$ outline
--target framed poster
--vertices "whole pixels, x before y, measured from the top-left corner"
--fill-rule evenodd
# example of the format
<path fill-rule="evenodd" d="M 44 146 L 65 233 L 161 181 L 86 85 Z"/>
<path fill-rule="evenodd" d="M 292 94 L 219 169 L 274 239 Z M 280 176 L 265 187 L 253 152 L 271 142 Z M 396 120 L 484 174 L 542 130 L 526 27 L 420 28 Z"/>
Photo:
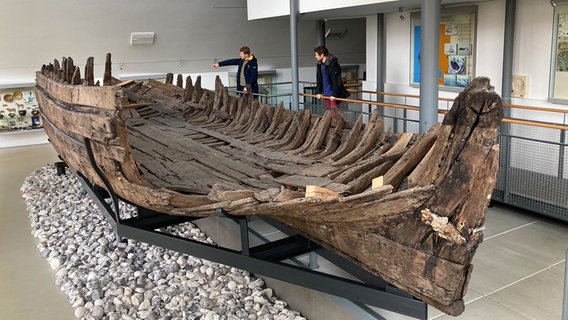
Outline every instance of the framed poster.
<path fill-rule="evenodd" d="M 458 43 L 457 46 L 457 54 L 460 55 L 470 55 L 471 53 L 470 44 L 468 43 Z"/>
<path fill-rule="evenodd" d="M 444 54 L 447 55 L 455 55 L 457 54 L 456 49 L 456 44 L 454 43 L 445 43 L 444 46 Z"/>
<path fill-rule="evenodd" d="M 464 56 L 454 55 L 448 57 L 448 74 L 462 75 L 466 74 L 466 62 L 467 58 Z"/>

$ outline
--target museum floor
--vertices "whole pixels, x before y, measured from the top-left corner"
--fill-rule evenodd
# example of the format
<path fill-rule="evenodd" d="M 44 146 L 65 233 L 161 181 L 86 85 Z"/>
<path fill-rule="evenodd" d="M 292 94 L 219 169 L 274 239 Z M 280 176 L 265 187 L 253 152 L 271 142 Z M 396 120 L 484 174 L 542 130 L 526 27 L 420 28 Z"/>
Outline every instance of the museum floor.
<path fill-rule="evenodd" d="M 568 248 L 568 224 L 511 208 L 495 205 L 489 209 L 486 221 L 485 240 L 480 246 L 473 261 L 474 269 L 466 298 L 466 311 L 455 319 L 561 319 L 562 310 L 566 252 Z M 19 189 L 25 177 L 46 164 L 58 161 L 56 153 L 48 143 L 29 146 L 0 148 L 0 202 L 2 207 L 0 213 L 0 319 L 56 320 L 75 319 L 73 310 L 55 283 L 55 276 L 49 265 L 39 254 L 35 240 L 30 232 L 30 226 L 24 202 Z M 454 319 L 430 307 L 428 319 Z M 380 313 L 387 319 L 409 319 L 390 313 Z M 301 306 L 291 306 L 301 311 Z"/>

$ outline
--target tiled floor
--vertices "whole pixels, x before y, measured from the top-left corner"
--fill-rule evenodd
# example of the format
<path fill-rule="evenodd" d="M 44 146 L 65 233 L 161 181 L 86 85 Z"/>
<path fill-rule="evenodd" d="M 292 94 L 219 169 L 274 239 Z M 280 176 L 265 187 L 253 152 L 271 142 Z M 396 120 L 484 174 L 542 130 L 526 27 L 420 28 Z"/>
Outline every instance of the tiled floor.
<path fill-rule="evenodd" d="M 11 320 L 24 320 L 55 319 L 60 320 L 75 319 L 74 313 L 66 298 L 55 284 L 55 275 L 44 259 L 39 255 L 39 251 L 36 247 L 37 242 L 31 234 L 31 229 L 25 205 L 21 195 L 20 188 L 24 179 L 32 172 L 49 163 L 58 161 L 57 156 L 50 144 L 41 144 L 32 146 L 22 147 L 0 148 L 0 271 L 0 319 Z"/>
<path fill-rule="evenodd" d="M 497 205 L 489 209 L 486 220 L 485 240 L 480 246 L 474 258 L 474 269 L 466 298 L 466 311 L 456 318 L 445 315 L 429 307 L 429 319 L 540 319 L 545 320 L 561 318 L 562 310 L 566 252 L 568 248 L 568 224 L 510 208 Z M 74 319 L 73 310 L 55 284 L 54 275 L 48 265 L 39 255 L 35 240 L 30 233 L 30 228 L 26 210 L 19 189 L 25 177 L 45 164 L 57 161 L 57 157 L 49 143 L 24 147 L 0 148 L 0 245 L 0 319 L 59 320 Z M 392 313 L 379 311 L 387 319 L 409 319 Z M 322 269 L 334 269 L 320 259 L 319 264 Z M 265 237 L 278 237 L 267 229 Z"/>

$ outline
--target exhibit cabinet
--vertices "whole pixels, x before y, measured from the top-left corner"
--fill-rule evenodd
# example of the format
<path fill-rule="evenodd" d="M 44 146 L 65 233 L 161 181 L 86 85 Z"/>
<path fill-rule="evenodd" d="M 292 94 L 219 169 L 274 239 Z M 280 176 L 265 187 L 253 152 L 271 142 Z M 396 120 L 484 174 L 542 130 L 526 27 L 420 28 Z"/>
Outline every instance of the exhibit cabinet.
<path fill-rule="evenodd" d="M 0 133 L 21 130 L 33 129 L 42 127 L 42 122 L 38 105 L 35 96 L 33 87 L 24 87 L 20 88 L 10 88 L 0 89 L 0 98 L 1 102 L 0 109 Z"/>

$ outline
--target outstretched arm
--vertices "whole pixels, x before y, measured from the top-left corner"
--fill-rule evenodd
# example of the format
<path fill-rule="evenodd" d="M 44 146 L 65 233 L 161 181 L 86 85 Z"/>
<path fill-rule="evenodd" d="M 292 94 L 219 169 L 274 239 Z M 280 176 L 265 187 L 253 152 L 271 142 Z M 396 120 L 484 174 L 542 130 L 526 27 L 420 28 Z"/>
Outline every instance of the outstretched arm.
<path fill-rule="evenodd" d="M 237 65 L 239 64 L 241 60 L 240 58 L 235 58 L 237 59 L 230 59 L 217 62 L 219 63 L 215 63 L 214 62 L 213 67 L 216 68 L 224 66 L 233 65 Z"/>

